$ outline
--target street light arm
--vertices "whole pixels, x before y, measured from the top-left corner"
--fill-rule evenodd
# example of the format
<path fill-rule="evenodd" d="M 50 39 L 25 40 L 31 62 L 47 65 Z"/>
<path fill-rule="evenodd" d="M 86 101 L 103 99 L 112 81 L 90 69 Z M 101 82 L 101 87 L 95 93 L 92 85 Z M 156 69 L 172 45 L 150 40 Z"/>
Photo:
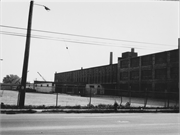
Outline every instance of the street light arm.
<path fill-rule="evenodd" d="M 47 10 L 49 11 L 50 9 L 47 7 L 43 5 L 35 3 L 34 5 L 42 6 Z"/>

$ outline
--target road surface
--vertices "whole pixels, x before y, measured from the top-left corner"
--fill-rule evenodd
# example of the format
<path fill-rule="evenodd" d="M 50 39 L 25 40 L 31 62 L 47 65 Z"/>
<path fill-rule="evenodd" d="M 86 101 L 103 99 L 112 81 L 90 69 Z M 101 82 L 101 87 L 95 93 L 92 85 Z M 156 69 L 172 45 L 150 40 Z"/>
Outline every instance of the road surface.
<path fill-rule="evenodd" d="M 1 114 L 1 135 L 180 135 L 180 115 L 176 113 L 161 114 L 161 113 L 122 113 L 100 114 L 62 114 L 60 113 L 58 114 L 53 114 Z"/>

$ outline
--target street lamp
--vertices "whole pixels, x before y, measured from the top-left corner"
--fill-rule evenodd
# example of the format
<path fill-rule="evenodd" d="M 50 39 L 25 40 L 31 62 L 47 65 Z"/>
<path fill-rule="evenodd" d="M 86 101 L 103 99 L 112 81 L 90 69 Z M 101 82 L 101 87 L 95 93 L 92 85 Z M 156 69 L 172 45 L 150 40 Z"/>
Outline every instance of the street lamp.
<path fill-rule="evenodd" d="M 24 60 L 23 67 L 22 76 L 21 83 L 18 96 L 18 104 L 17 102 L 18 107 L 23 108 L 24 106 L 25 98 L 26 82 L 27 78 L 27 74 L 29 55 L 30 44 L 31 30 L 32 20 L 33 8 L 34 2 L 33 0 L 31 1 L 30 2 L 29 14 L 28 21 L 27 31 L 26 40 L 26 44 L 24 56 Z M 43 5 L 38 4 L 34 4 L 36 5 L 43 6 L 46 10 L 50 10 L 50 9 Z"/>
<path fill-rule="evenodd" d="M 49 11 L 50 9 L 47 7 L 43 5 L 35 3 L 34 5 L 42 6 L 47 10 Z"/>

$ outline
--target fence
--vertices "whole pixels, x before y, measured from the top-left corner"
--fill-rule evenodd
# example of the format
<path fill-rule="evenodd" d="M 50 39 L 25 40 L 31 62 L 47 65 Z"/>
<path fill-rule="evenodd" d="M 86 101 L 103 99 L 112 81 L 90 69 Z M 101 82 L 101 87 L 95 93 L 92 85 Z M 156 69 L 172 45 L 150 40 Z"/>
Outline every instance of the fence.
<path fill-rule="evenodd" d="M 58 86 L 56 92 L 59 93 L 64 93 L 68 94 L 77 95 L 84 97 L 89 97 L 90 103 L 93 97 L 94 98 L 95 98 L 112 97 L 112 99 L 120 101 L 119 102 L 119 104 L 127 103 L 127 102 L 131 104 L 135 104 L 143 107 L 150 106 L 154 104 L 156 104 L 157 107 L 159 102 L 159 106 L 170 107 L 174 106 L 178 106 L 179 100 L 179 92 L 170 92 L 166 90 L 162 91 L 151 91 L 147 89 L 143 90 L 145 91 L 129 90 L 118 89 L 100 88 L 86 88 L 81 85 L 76 85 L 78 86 Z M 100 91 L 105 91 L 103 92 L 98 92 Z M 102 94 L 99 93 L 104 93 Z"/>
<path fill-rule="evenodd" d="M 125 106 L 127 102 L 128 103 L 133 107 L 133 106 L 138 107 L 178 107 L 179 101 L 179 94 L 174 92 L 160 92 L 142 91 L 136 92 L 138 91 L 127 91 L 123 90 L 119 91 L 116 90 L 113 95 L 108 95 L 102 94 L 102 95 L 97 93 L 91 89 L 86 89 L 86 91 L 90 91 L 84 95 L 81 95 L 81 93 L 75 93 L 67 91 L 68 92 L 66 93 L 50 93 L 52 94 L 35 93 L 27 92 L 26 94 L 25 105 L 30 105 L 41 106 L 45 105 L 46 106 L 80 106 L 95 105 L 93 106 L 102 105 L 113 105 L 115 101 L 120 105 Z M 17 105 L 18 93 L 18 91 L 1 90 L 1 100 L 4 104 Z M 152 95 L 156 95 L 156 94 L 160 94 L 162 98 L 152 97 Z M 83 91 L 81 89 L 73 88 L 79 91 Z M 105 92 L 108 89 L 104 89 Z M 124 91 L 124 96 L 123 94 Z"/>

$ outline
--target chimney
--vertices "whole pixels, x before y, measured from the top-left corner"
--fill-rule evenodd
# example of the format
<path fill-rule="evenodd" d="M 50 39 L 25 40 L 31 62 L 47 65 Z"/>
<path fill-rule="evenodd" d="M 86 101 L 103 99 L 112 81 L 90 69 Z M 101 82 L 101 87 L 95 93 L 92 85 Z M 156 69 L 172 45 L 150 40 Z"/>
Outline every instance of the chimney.
<path fill-rule="evenodd" d="M 113 54 L 114 53 L 110 52 L 110 65 L 114 64 L 113 63 Z"/>
<path fill-rule="evenodd" d="M 131 48 L 131 52 L 135 53 L 134 52 L 134 48 Z"/>

